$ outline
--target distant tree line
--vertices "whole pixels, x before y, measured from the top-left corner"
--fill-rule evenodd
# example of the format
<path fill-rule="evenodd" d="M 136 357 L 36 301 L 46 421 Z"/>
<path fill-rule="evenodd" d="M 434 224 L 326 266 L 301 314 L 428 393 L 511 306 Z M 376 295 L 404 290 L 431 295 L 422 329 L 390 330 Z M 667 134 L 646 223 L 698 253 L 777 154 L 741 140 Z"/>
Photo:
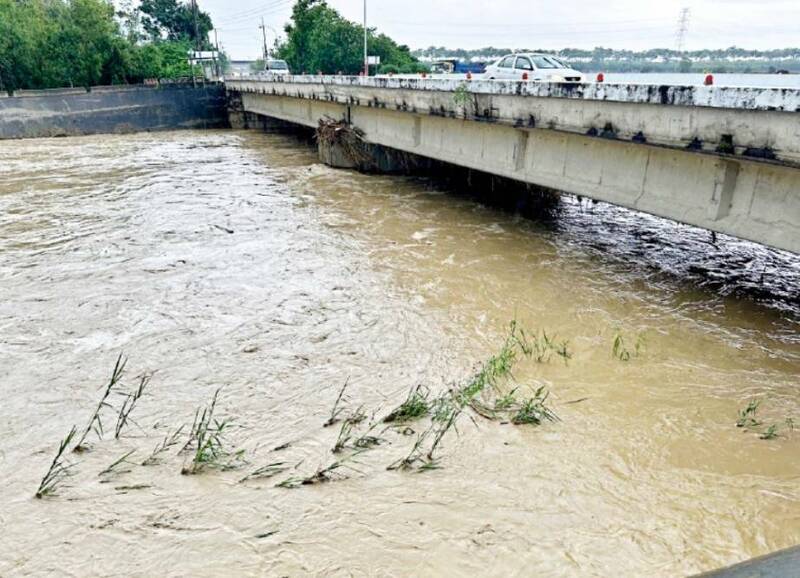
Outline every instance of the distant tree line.
<path fill-rule="evenodd" d="M 139 83 L 149 78 L 175 78 L 192 74 L 187 54 L 195 44 L 208 50 L 208 32 L 214 28 L 208 14 L 198 10 L 196 28 L 193 12 L 188 3 L 177 0 L 142 0 L 137 8 L 131 0 L 123 0 L 117 9 L 110 0 L 0 0 L 0 90 L 35 89 L 76 86 L 86 87 L 107 84 Z"/>
<path fill-rule="evenodd" d="M 328 74 L 359 74 L 363 69 L 363 46 L 364 28 L 344 18 L 323 0 L 297 0 L 293 8 L 291 20 L 285 27 L 286 39 L 276 45 L 278 57 L 287 61 L 292 71 L 298 73 L 311 73 L 322 72 Z M 381 64 L 377 72 L 384 73 L 412 73 L 427 70 L 411 53 L 409 46 L 399 45 L 385 34 L 377 34 L 374 29 L 368 29 L 369 56 L 380 56 Z"/>
<path fill-rule="evenodd" d="M 489 46 L 484 48 L 470 50 L 431 46 L 425 49 L 413 51 L 413 55 L 419 58 L 432 58 L 451 57 L 466 60 L 477 58 L 494 58 L 513 52 L 541 52 L 555 54 L 568 61 L 581 70 L 602 70 L 610 72 L 772 72 L 779 70 L 800 71 L 800 48 L 791 48 L 761 51 L 732 47 L 725 49 L 711 49 L 679 52 L 671 49 L 653 49 L 642 51 L 620 50 L 598 47 L 591 50 L 571 48 L 557 50 L 535 49 L 514 49 Z"/>

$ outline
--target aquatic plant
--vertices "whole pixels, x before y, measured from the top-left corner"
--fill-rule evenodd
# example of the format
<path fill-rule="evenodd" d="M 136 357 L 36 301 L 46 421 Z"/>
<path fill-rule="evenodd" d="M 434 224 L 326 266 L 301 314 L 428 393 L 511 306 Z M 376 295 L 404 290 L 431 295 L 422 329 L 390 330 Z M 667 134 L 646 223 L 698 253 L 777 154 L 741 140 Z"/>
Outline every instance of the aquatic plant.
<path fill-rule="evenodd" d="M 458 432 L 457 423 L 465 408 L 469 407 L 487 419 L 496 419 L 513 411 L 519 423 L 535 423 L 535 419 L 555 421 L 558 417 L 546 406 L 547 392 L 541 387 L 532 399 L 519 408 L 515 396 L 516 388 L 505 394 L 500 394 L 500 385 L 502 381 L 513 377 L 513 368 L 521 356 L 532 357 L 544 361 L 549 352 L 563 355 L 567 360 L 570 356 L 566 342 L 559 342 L 543 333 L 530 339 L 514 320 L 509 326 L 508 333 L 500 350 L 479 366 L 478 370 L 461 386 L 452 387 L 445 393 L 430 401 L 427 390 L 423 394 L 419 387 L 411 392 L 406 401 L 384 421 L 392 421 L 398 418 L 416 418 L 431 415 L 431 426 L 420 434 L 408 455 L 391 464 L 388 470 L 417 468 L 422 471 L 439 468 L 436 455 L 448 431 Z M 489 390 L 500 396 L 493 407 L 487 405 L 478 398 Z"/>
<path fill-rule="evenodd" d="M 756 418 L 757 412 L 761 404 L 761 400 L 751 400 L 745 408 L 739 411 L 738 418 L 736 425 L 739 428 L 752 427 L 756 427 L 762 424 Z"/>
<path fill-rule="evenodd" d="M 86 450 L 85 441 L 89 434 L 93 431 L 102 439 L 103 433 L 103 425 L 101 417 L 101 413 L 103 409 L 112 407 L 108 400 L 109 397 L 121 379 L 125 369 L 127 361 L 121 352 L 115 365 L 110 379 L 103 392 L 103 395 L 88 424 L 73 450 L 75 452 L 81 452 Z"/>
<path fill-rule="evenodd" d="M 122 431 L 129 421 L 130 416 L 139 400 L 144 394 L 145 389 L 149 383 L 150 379 L 150 375 L 145 375 L 140 378 L 140 383 L 136 390 L 125 395 L 125 399 L 119 411 L 115 431 L 115 439 L 119 439 Z"/>
<path fill-rule="evenodd" d="M 407 456 L 398 460 L 387 467 L 387 470 L 410 470 L 417 466 L 418 463 L 422 464 L 426 463 L 424 456 L 424 447 L 428 436 L 431 432 L 433 428 L 429 428 L 417 436 L 414 444 L 410 450 Z"/>
<path fill-rule="evenodd" d="M 198 474 L 207 468 L 230 469 L 237 467 L 243 455 L 242 451 L 232 453 L 226 450 L 224 436 L 231 428 L 233 424 L 230 419 L 217 420 L 214 416 L 220 390 L 215 391 L 210 406 L 197 410 L 189 439 L 185 448 L 194 446 L 193 456 L 190 464 L 182 469 L 182 474 L 187 475 Z"/>
<path fill-rule="evenodd" d="M 572 357 L 569 347 L 569 342 L 565 340 L 558 341 L 556 336 L 549 336 L 546 331 L 542 330 L 541 334 L 535 333 L 531 342 L 532 348 L 531 357 L 538 363 L 545 363 L 549 362 L 554 354 L 562 358 L 566 364 Z"/>
<path fill-rule="evenodd" d="M 786 418 L 782 424 L 773 424 L 766 428 L 759 436 L 761 440 L 771 440 L 780 437 L 780 431 L 783 427 L 793 433 L 794 429 L 794 420 L 791 418 Z"/>
<path fill-rule="evenodd" d="M 462 386 L 455 389 L 452 396 L 453 400 L 462 408 L 471 403 L 474 398 L 488 388 L 496 389 L 499 381 L 513 376 L 512 370 L 518 360 L 519 353 L 526 357 L 532 357 L 536 346 L 531 345 L 523 329 L 522 331 L 514 320 L 509 327 L 509 331 L 499 352 L 491 357 L 481 365 L 478 371 Z M 440 420 L 447 417 L 447 413 L 444 411 L 440 413 Z"/>
<path fill-rule="evenodd" d="M 345 420 L 342 424 L 337 440 L 332 450 L 333 453 L 339 453 L 345 449 L 350 441 L 352 436 L 352 431 L 354 426 L 349 420 Z"/>
<path fill-rule="evenodd" d="M 359 406 L 356 410 L 351 413 L 345 420 L 349 422 L 354 425 L 360 424 L 365 421 L 368 417 L 365 411 L 363 406 Z"/>
<path fill-rule="evenodd" d="M 762 421 L 758 419 L 757 414 L 763 401 L 754 399 L 747 403 L 746 407 L 738 412 L 738 418 L 736 424 L 737 428 L 746 428 L 750 430 L 757 428 L 764 425 Z M 759 439 L 764 440 L 772 440 L 781 437 L 781 429 L 784 428 L 790 431 L 794 431 L 794 420 L 790 417 L 785 419 L 782 423 L 774 423 L 761 430 L 759 434 Z"/>
<path fill-rule="evenodd" d="M 310 476 L 304 477 L 290 477 L 277 484 L 276 487 L 290 489 L 294 489 L 301 486 L 322 484 L 338 480 L 347 479 L 346 475 L 342 473 L 342 470 L 349 470 L 360 474 L 363 473 L 349 465 L 364 450 L 360 450 L 344 458 L 337 460 L 326 466 L 320 468 Z"/>
<path fill-rule="evenodd" d="M 777 424 L 773 424 L 768 427 L 765 431 L 760 434 L 759 438 L 762 440 L 770 440 L 774 439 L 778 437 L 779 426 Z"/>
<path fill-rule="evenodd" d="M 67 436 L 60 442 L 58 450 L 47 472 L 41 480 L 38 488 L 34 496 L 39 499 L 55 494 L 58 488 L 65 479 L 71 475 L 71 468 L 74 466 L 65 461 L 64 456 L 67 449 L 71 444 L 77 432 L 75 426 L 73 426 Z"/>
<path fill-rule="evenodd" d="M 341 427 L 337 440 L 332 450 L 333 453 L 339 453 L 348 447 L 354 449 L 369 449 L 381 444 L 383 439 L 371 434 L 378 425 L 373 420 L 370 426 L 365 433 L 360 435 L 355 432 L 357 425 L 363 422 L 367 417 L 362 408 L 359 408 L 355 413 L 344 420 Z"/>
<path fill-rule="evenodd" d="M 241 479 L 240 484 L 250 480 L 259 479 L 267 479 L 275 476 L 289 469 L 286 462 L 275 462 L 258 468 Z"/>
<path fill-rule="evenodd" d="M 627 345 L 624 336 L 618 332 L 615 336 L 612 347 L 612 356 L 626 363 L 633 358 L 639 356 L 644 345 L 644 336 L 638 335 L 632 352 Z"/>
<path fill-rule="evenodd" d="M 127 459 L 136 452 L 135 450 L 131 450 L 119 458 L 98 474 L 101 477 L 105 477 L 114 474 L 129 473 L 131 469 L 124 470 L 120 470 L 120 468 L 126 465 L 130 466 L 134 464 Z"/>
<path fill-rule="evenodd" d="M 324 423 L 324 427 L 330 427 L 339 421 L 339 417 L 344 410 L 341 406 L 342 401 L 347 399 L 344 396 L 346 390 L 349 384 L 349 377 L 345 382 L 340 391 L 332 408 L 329 419 Z"/>
<path fill-rule="evenodd" d="M 183 424 L 172 433 L 166 435 L 164 439 L 156 446 L 148 458 L 147 458 L 140 464 L 143 466 L 150 466 L 158 463 L 161 455 L 168 451 L 179 443 L 179 439 L 185 426 Z"/>
<path fill-rule="evenodd" d="M 427 463 L 435 461 L 435 453 L 447 432 L 453 429 L 457 431 L 456 425 L 457 421 L 463 410 L 463 406 L 454 406 L 444 413 L 444 411 L 438 416 L 438 420 L 434 422 L 433 440 L 427 455 Z"/>
<path fill-rule="evenodd" d="M 369 449 L 378 446 L 384 442 L 383 438 L 373 435 L 372 432 L 378 424 L 373 424 L 367 431 L 367 432 L 361 435 L 354 440 L 352 446 L 357 449 Z"/>
<path fill-rule="evenodd" d="M 515 388 L 495 400 L 494 409 L 496 411 L 504 411 L 510 409 L 517 403 L 515 395 L 519 388 L 515 386 Z"/>
<path fill-rule="evenodd" d="M 561 420 L 558 417 L 546 404 L 547 400 L 549 396 L 549 392 L 543 386 L 537 389 L 533 397 L 524 401 L 514 414 L 511 420 L 514 425 L 540 425 L 545 421 L 556 422 Z"/>
<path fill-rule="evenodd" d="M 422 385 L 418 385 L 410 391 L 405 401 L 382 420 L 386 423 L 410 421 L 416 419 L 426 416 L 429 412 L 428 398 L 429 396 L 429 390 Z"/>
<path fill-rule="evenodd" d="M 631 358 L 631 353 L 625 346 L 624 338 L 621 334 L 617 334 L 614 340 L 612 349 L 612 353 L 614 357 L 622 361 L 629 361 Z"/>

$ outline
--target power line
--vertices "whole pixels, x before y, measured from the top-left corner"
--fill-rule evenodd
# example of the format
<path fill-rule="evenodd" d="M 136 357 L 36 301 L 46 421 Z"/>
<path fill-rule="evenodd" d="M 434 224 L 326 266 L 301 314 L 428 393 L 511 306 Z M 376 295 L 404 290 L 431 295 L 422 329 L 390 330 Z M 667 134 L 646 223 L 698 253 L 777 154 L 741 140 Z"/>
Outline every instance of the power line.
<path fill-rule="evenodd" d="M 241 23 L 254 18 L 258 16 L 281 12 L 291 4 L 293 0 L 277 0 L 263 5 L 257 8 L 231 14 L 218 20 L 223 25 L 228 25 Z"/>
<path fill-rule="evenodd" d="M 278 5 L 284 4 L 289 0 L 271 0 L 271 1 L 256 7 L 241 11 L 227 14 L 222 20 L 228 21 L 233 20 L 240 20 L 243 18 L 253 17 L 266 10 L 272 9 Z"/>
<path fill-rule="evenodd" d="M 690 7 L 684 7 L 680 13 L 676 34 L 676 48 L 677 52 L 683 52 L 687 33 L 689 28 L 690 14 Z"/>

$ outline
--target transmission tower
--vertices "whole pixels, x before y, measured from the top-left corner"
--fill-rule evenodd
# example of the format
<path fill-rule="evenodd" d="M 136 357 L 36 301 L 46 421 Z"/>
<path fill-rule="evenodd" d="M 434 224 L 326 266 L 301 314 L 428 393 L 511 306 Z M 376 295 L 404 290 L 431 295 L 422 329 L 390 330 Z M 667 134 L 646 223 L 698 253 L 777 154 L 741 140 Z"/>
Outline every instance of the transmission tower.
<path fill-rule="evenodd" d="M 683 52 L 687 33 L 689 28 L 690 14 L 690 8 L 684 7 L 680 13 L 676 34 L 676 48 L 678 52 Z"/>

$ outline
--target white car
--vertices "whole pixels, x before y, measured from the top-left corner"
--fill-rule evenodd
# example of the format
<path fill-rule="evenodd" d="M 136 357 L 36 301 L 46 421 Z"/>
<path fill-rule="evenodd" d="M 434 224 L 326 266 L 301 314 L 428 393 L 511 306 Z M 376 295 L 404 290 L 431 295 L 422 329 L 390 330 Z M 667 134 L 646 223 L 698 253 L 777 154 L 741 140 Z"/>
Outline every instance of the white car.
<path fill-rule="evenodd" d="M 290 74 L 288 63 L 284 60 L 267 60 L 265 64 L 265 69 L 264 74 L 270 75 L 281 76 Z"/>
<path fill-rule="evenodd" d="M 570 68 L 554 56 L 550 55 L 533 53 L 507 55 L 487 67 L 484 75 L 484 79 L 495 80 L 522 80 L 546 82 L 584 82 L 584 75 L 580 72 Z"/>

